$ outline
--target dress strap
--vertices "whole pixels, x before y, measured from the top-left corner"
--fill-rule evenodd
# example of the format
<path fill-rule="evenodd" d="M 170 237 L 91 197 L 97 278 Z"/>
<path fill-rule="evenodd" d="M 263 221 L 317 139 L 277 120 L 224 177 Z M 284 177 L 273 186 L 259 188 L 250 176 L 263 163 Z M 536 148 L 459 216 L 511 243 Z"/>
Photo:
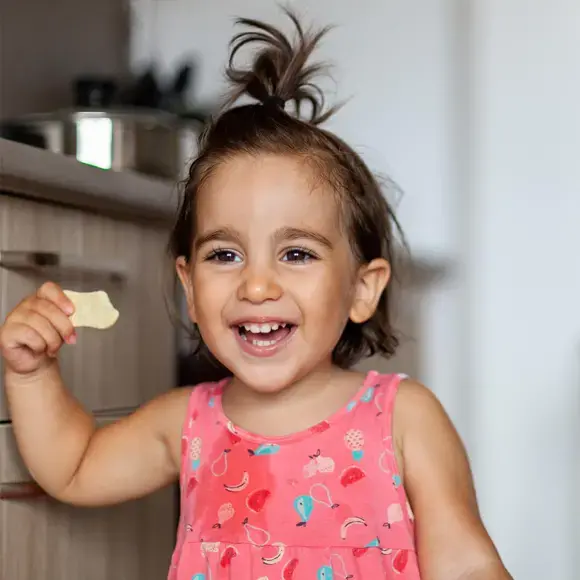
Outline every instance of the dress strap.
<path fill-rule="evenodd" d="M 404 374 L 391 374 L 387 375 L 377 375 L 377 382 L 380 386 L 377 389 L 376 397 L 379 397 L 379 406 L 382 412 L 382 431 L 384 450 L 381 456 L 381 470 L 389 474 L 391 482 L 397 493 L 399 499 L 400 505 L 406 507 L 405 520 L 407 520 L 409 525 L 409 529 L 412 530 L 413 523 L 413 517 L 406 492 L 403 483 L 400 466 L 397 461 L 393 431 L 393 421 L 395 404 L 398 391 L 401 383 L 410 377 Z"/>

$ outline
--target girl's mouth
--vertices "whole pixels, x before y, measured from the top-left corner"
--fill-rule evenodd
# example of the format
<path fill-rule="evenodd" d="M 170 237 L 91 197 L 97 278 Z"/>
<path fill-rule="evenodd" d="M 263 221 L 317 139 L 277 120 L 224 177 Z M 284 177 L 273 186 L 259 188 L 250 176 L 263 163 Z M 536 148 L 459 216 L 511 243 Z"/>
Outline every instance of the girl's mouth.
<path fill-rule="evenodd" d="M 287 345 L 290 339 L 298 326 L 290 323 L 277 321 L 275 322 L 249 322 L 240 324 L 235 326 L 234 330 L 241 346 L 244 351 L 254 356 L 271 356 L 275 354 L 282 348 Z"/>

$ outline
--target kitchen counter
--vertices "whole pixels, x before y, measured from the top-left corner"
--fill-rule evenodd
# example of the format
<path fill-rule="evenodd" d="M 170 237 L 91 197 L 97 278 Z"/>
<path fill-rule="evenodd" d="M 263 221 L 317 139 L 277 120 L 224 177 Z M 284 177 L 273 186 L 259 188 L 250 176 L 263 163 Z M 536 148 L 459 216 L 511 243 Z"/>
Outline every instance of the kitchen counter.
<path fill-rule="evenodd" d="M 76 159 L 2 139 L 0 139 L 0 192 L 83 209 L 114 216 L 169 224 L 174 219 L 178 200 L 177 183 L 129 172 L 107 171 L 78 162 Z"/>

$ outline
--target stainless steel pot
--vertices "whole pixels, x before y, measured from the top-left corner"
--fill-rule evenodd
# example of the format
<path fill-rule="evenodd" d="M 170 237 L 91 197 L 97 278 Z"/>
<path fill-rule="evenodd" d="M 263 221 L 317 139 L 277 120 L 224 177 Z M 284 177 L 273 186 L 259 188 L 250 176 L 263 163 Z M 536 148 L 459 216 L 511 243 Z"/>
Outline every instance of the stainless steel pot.
<path fill-rule="evenodd" d="M 197 140 L 202 128 L 202 121 L 184 120 L 171 114 L 153 110 L 64 110 L 53 113 L 30 115 L 17 120 L 17 124 L 42 136 L 47 149 L 56 153 L 73 156 L 81 162 L 115 171 L 132 171 L 153 176 L 172 179 L 183 179 L 186 175 L 189 164 L 197 152 Z"/>

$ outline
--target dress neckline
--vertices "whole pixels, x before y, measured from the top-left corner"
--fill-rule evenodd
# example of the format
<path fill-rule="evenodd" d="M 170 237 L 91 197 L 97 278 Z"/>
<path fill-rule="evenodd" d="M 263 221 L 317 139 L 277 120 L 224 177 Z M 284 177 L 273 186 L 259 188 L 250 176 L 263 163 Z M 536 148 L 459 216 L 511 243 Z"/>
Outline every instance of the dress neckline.
<path fill-rule="evenodd" d="M 322 433 L 338 422 L 355 408 L 361 399 L 370 400 L 374 395 L 374 390 L 380 385 L 377 381 L 379 373 L 375 371 L 369 371 L 365 376 L 361 386 L 347 404 L 343 406 L 325 419 L 310 427 L 287 435 L 266 437 L 242 428 L 234 424 L 227 416 L 223 409 L 222 396 L 224 389 L 232 378 L 227 378 L 217 383 L 211 404 L 215 410 L 218 422 L 223 425 L 232 433 L 248 441 L 264 445 L 271 444 L 286 444 L 295 442 L 318 433 Z"/>

